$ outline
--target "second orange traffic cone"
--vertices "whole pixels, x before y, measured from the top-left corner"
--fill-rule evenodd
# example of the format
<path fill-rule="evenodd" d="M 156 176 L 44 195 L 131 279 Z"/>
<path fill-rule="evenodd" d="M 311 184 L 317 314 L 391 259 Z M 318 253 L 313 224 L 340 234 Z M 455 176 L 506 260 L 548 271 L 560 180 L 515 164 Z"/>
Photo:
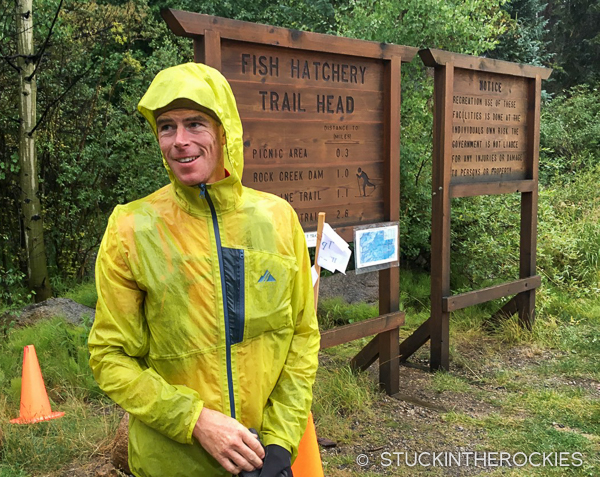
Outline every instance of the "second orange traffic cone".
<path fill-rule="evenodd" d="M 9 422 L 19 424 L 35 423 L 46 420 L 62 417 L 65 412 L 52 412 L 40 368 L 35 349 L 33 345 L 29 345 L 24 348 L 21 392 L 20 411 L 20 417 Z"/>
<path fill-rule="evenodd" d="M 298 451 L 298 455 L 292 467 L 292 472 L 295 477 L 324 477 L 320 454 L 312 413 L 310 413 L 306 429 L 300 442 Z"/>

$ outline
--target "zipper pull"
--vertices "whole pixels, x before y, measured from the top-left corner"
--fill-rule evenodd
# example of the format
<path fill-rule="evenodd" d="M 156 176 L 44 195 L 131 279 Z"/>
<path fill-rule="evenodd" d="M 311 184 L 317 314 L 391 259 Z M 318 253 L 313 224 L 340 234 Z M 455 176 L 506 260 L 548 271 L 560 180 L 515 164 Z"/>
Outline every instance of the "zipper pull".
<path fill-rule="evenodd" d="M 204 183 L 202 183 L 198 186 L 200 190 L 200 197 L 204 199 L 206 195 L 206 184 Z"/>

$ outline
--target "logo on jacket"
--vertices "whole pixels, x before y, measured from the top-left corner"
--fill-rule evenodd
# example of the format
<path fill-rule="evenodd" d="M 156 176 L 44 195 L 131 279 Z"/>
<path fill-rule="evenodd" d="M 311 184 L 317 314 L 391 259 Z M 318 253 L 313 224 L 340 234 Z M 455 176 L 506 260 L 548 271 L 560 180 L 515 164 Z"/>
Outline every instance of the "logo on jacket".
<path fill-rule="evenodd" d="M 275 282 L 276 280 L 271 274 L 269 271 L 270 270 L 266 270 L 263 276 L 262 275 L 258 281 L 258 283 L 271 282 Z"/>

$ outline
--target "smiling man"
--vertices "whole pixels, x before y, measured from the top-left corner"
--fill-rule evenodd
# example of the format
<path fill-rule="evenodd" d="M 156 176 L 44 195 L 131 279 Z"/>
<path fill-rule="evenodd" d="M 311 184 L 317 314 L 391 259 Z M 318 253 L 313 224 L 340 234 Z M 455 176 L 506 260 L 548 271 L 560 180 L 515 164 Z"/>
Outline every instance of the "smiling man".
<path fill-rule="evenodd" d="M 130 414 L 129 465 L 135 476 L 225 476 L 261 468 L 261 477 L 291 476 L 291 465 L 308 418 L 320 338 L 314 310 L 310 263 L 303 232 L 293 209 L 280 198 L 242 186 L 243 156 L 242 126 L 230 86 L 218 70 L 192 63 L 167 69 L 158 74 L 138 106 L 157 137 L 171 184 L 140 200 L 114 208 L 95 265 L 98 300 L 95 322 L 89 337 L 90 364 L 101 388 Z M 258 428 L 264 449 L 249 429 Z"/>

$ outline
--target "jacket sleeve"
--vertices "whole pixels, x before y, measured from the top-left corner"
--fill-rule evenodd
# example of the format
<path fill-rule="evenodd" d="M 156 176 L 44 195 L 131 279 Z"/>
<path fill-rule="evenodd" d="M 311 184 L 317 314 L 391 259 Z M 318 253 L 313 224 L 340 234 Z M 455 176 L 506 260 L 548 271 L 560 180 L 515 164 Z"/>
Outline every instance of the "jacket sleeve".
<path fill-rule="evenodd" d="M 299 443 L 306 427 L 312 401 L 312 389 L 318 365 L 318 353 L 320 345 L 320 335 L 314 305 L 314 293 L 312 284 L 311 263 L 303 231 L 294 212 L 295 223 L 293 239 L 298 268 L 292 287 L 292 310 L 295 326 L 294 333 L 285 364 L 275 387 L 271 394 L 264 413 L 261 437 L 264 445 L 276 444 L 292 452 L 292 461 L 296 458 Z"/>
<path fill-rule="evenodd" d="M 100 387 L 107 395 L 128 412 L 149 426 L 179 443 L 192 443 L 192 430 L 204 405 L 197 392 L 184 386 L 171 385 L 144 363 L 149 349 L 149 332 L 144 313 L 144 292 L 134 278 L 129 263 L 129 251 L 123 243 L 119 230 L 118 207 L 110 217 L 108 226 L 101 244 L 96 263 L 96 284 L 98 296 L 95 320 L 89 336 L 90 363 L 94 376 Z M 129 240 L 126 244 L 131 247 L 136 246 Z"/>

